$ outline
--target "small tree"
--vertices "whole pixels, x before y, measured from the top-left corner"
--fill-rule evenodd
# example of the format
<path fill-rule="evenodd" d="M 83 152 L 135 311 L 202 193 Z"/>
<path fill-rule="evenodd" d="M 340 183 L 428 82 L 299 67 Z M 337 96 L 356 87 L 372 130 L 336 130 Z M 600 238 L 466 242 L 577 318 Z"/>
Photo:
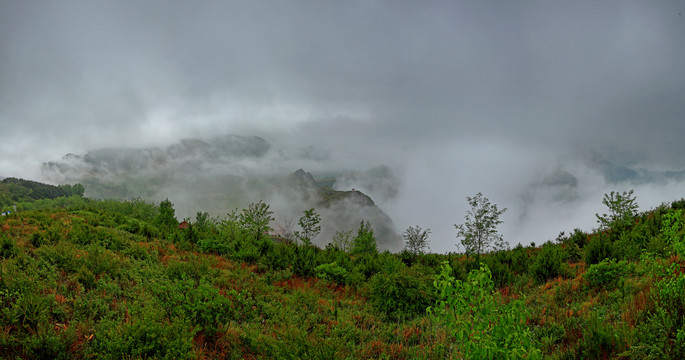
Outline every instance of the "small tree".
<path fill-rule="evenodd" d="M 375 237 L 373 231 L 369 222 L 363 220 L 360 224 L 357 235 L 352 241 L 352 245 L 351 252 L 354 254 L 360 254 L 367 253 L 372 254 L 378 251 Z"/>
<path fill-rule="evenodd" d="M 496 250 L 505 248 L 506 244 L 497 230 L 497 225 L 501 224 L 500 216 L 508 209 L 499 210 L 496 204 L 493 204 L 479 192 L 473 197 L 466 197 L 471 208 L 465 217 L 466 222 L 462 224 L 454 225 L 457 230 L 457 237 L 461 239 L 461 244 L 465 249 L 466 255 L 476 255 L 477 258 L 486 251 L 491 248 Z"/>
<path fill-rule="evenodd" d="M 175 205 L 168 199 L 163 200 L 159 206 L 159 210 L 156 216 L 154 221 L 155 225 L 163 229 L 167 230 L 172 229 L 178 225 L 178 221 L 175 217 L 175 211 L 173 207 Z"/>
<path fill-rule="evenodd" d="M 296 231 L 295 235 L 302 243 L 306 245 L 310 245 L 315 237 L 320 233 L 321 229 L 320 223 L 321 219 L 319 214 L 314 211 L 314 207 L 304 211 L 304 215 L 299 219 L 298 223 L 302 230 L 303 231 Z"/>
<path fill-rule="evenodd" d="M 338 231 L 334 234 L 331 242 L 334 247 L 341 250 L 345 251 L 349 251 L 353 240 L 353 230 L 342 232 L 344 231 Z"/>
<path fill-rule="evenodd" d="M 428 247 L 428 236 L 430 233 L 430 229 L 423 230 L 418 224 L 416 227 L 409 226 L 402 235 L 402 236 L 405 241 L 405 248 L 416 255 L 423 254 Z"/>
<path fill-rule="evenodd" d="M 284 217 L 281 223 L 278 227 L 278 231 L 280 234 L 280 236 L 287 240 L 291 242 L 294 241 L 295 237 L 295 233 L 293 229 L 294 227 L 294 221 L 292 218 Z"/>
<path fill-rule="evenodd" d="M 269 210 L 270 206 L 268 204 L 264 203 L 261 200 L 257 203 L 252 203 L 239 214 L 238 221 L 243 229 L 253 236 L 255 241 L 259 241 L 264 233 L 273 229 L 269 225 L 274 219 L 272 216 L 273 212 Z"/>
<path fill-rule="evenodd" d="M 631 220 L 635 215 L 638 208 L 635 197 L 633 194 L 633 189 L 620 193 L 613 191 L 609 194 L 605 194 L 602 203 L 609 208 L 609 214 L 596 215 L 601 228 L 621 228 L 631 224 Z"/>

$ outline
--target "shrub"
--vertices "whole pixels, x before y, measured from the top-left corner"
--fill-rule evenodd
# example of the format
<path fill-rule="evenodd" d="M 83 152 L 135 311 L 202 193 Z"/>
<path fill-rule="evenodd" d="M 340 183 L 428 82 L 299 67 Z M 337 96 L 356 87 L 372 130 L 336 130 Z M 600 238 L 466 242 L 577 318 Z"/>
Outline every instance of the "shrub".
<path fill-rule="evenodd" d="M 48 243 L 54 244 L 58 242 L 63 239 L 62 232 L 61 234 L 62 228 L 58 224 L 54 224 L 48 228 L 45 234 L 45 239 L 46 239 Z"/>
<path fill-rule="evenodd" d="M 220 255 L 231 254 L 236 251 L 236 242 L 232 239 L 226 237 L 216 236 L 217 237 L 212 236 L 203 238 L 198 241 L 198 247 L 200 251 L 208 253 L 212 253 Z"/>
<path fill-rule="evenodd" d="M 43 236 L 40 232 L 35 232 L 30 235 L 30 242 L 36 249 L 45 243 L 45 240 Z"/>
<path fill-rule="evenodd" d="M 423 277 L 404 268 L 403 270 L 390 273 L 381 272 L 373 276 L 370 281 L 370 301 L 375 310 L 383 314 L 390 320 L 394 321 L 408 319 L 425 312 L 425 310 L 434 300 L 429 284 L 430 278 Z"/>
<path fill-rule="evenodd" d="M 35 293 L 22 293 L 13 305 L 13 311 L 10 317 L 21 326 L 31 331 L 37 331 L 39 323 L 47 320 L 49 306 L 50 304 L 47 298 Z"/>
<path fill-rule="evenodd" d="M 335 261 L 327 264 L 321 264 L 315 268 L 315 272 L 316 276 L 324 280 L 334 282 L 341 285 L 346 285 L 349 281 L 348 270 L 340 266 Z"/>
<path fill-rule="evenodd" d="M 413 252 L 409 251 L 408 249 L 404 248 L 398 255 L 399 259 L 408 267 L 410 267 L 417 261 L 418 255 Z"/>
<path fill-rule="evenodd" d="M 557 245 L 549 243 L 543 245 L 541 250 L 538 254 L 531 268 L 531 272 L 538 283 L 543 283 L 562 274 L 562 264 L 561 253 Z"/>
<path fill-rule="evenodd" d="M 502 287 L 510 283 L 513 277 L 510 268 L 510 261 L 511 259 L 508 255 L 509 251 L 499 251 L 483 258 L 481 258 L 491 271 L 493 281 L 496 287 Z"/>
<path fill-rule="evenodd" d="M 189 359 L 192 352 L 192 340 L 198 329 L 192 327 L 183 319 L 176 319 L 168 323 L 160 321 L 160 314 L 152 309 L 145 309 L 142 318 L 138 321 L 123 324 L 111 321 L 103 321 L 95 328 L 98 335 L 95 339 L 94 347 L 95 357 L 106 359 L 139 358 L 174 359 Z"/>
<path fill-rule="evenodd" d="M 562 256 L 564 260 L 572 263 L 577 262 L 581 260 L 583 254 L 580 248 L 577 244 L 570 242 L 569 242 L 563 250 Z"/>
<path fill-rule="evenodd" d="M 685 241 L 681 232 L 684 222 L 682 212 L 680 209 L 668 213 L 662 217 L 661 233 L 668 243 L 672 245 L 675 253 L 685 257 Z"/>
<path fill-rule="evenodd" d="M 673 201 L 671 204 L 671 208 L 674 209 L 685 209 L 685 198 L 681 198 L 680 200 Z"/>
<path fill-rule="evenodd" d="M 317 265 L 316 250 L 314 247 L 305 245 L 296 245 L 294 255 L 295 255 L 293 263 L 293 272 L 300 276 L 314 276 L 314 271 Z"/>
<path fill-rule="evenodd" d="M 366 279 L 370 279 L 370 278 L 381 270 L 381 263 L 378 258 L 378 254 L 373 255 L 369 254 L 364 254 L 354 259 L 354 270 L 360 274 Z"/>
<path fill-rule="evenodd" d="M 55 333 L 52 326 L 47 322 L 42 322 L 35 333 L 28 337 L 23 344 L 26 358 L 35 359 L 43 359 L 66 360 L 74 357 L 69 353 L 70 344 L 76 340 L 75 332 L 68 328 L 64 331 L 60 333 Z M 20 358 L 17 354 L 16 358 Z"/>
<path fill-rule="evenodd" d="M 375 236 L 370 224 L 368 221 L 362 221 L 358 230 L 357 235 L 352 241 L 351 248 L 351 253 L 356 254 L 372 254 L 377 253 L 378 250 Z"/>
<path fill-rule="evenodd" d="M 187 261 L 169 261 L 167 268 L 167 273 L 170 279 L 176 280 L 187 279 L 191 279 L 197 282 L 206 277 L 212 272 L 208 260 L 200 257 L 193 257 Z"/>
<path fill-rule="evenodd" d="M 515 300 L 502 304 L 499 293 L 493 293 L 494 286 L 489 269 L 484 264 L 478 269 L 470 272 L 466 282 L 456 280 L 450 275 L 453 269 L 444 261 L 440 274 L 435 277 L 434 284 L 438 292 L 438 299 L 433 307 L 428 308 L 428 312 L 434 315 L 436 320 L 446 323 L 456 340 L 461 357 L 468 359 L 541 359 L 541 353 L 531 339 L 531 333 L 526 324 L 527 318 L 526 309 L 523 300 Z"/>
<path fill-rule="evenodd" d="M 44 260 L 60 269 L 68 272 L 72 272 L 79 268 L 81 264 L 81 262 L 77 255 L 78 250 L 74 244 L 62 241 L 54 245 L 45 245 L 36 250 L 39 256 Z"/>
<path fill-rule="evenodd" d="M 14 240 L 6 236 L 0 243 L 0 258 L 5 259 L 9 259 L 15 257 L 18 253 L 19 249 L 16 245 Z"/>
<path fill-rule="evenodd" d="M 520 243 L 512 249 L 511 254 L 511 270 L 516 273 L 519 274 L 527 273 L 529 268 L 530 260 L 526 247 L 525 249 Z"/>
<path fill-rule="evenodd" d="M 617 333 L 616 329 L 598 316 L 594 311 L 583 328 L 582 332 L 583 336 L 579 345 L 578 354 L 580 358 L 587 359 L 605 359 L 612 358 L 613 353 L 620 348 L 620 339 Z"/>
<path fill-rule="evenodd" d="M 617 261 L 613 259 L 610 260 L 606 259 L 596 264 L 591 265 L 584 275 L 584 278 L 590 287 L 597 288 L 603 288 L 609 290 L 623 284 L 624 278 L 631 270 L 631 268 L 626 260 Z"/>
<path fill-rule="evenodd" d="M 637 233 L 637 227 L 634 227 L 631 231 L 623 233 L 619 236 L 619 239 L 612 245 L 614 258 L 621 259 L 634 260 L 638 259 L 644 247 L 644 238 Z"/>
<path fill-rule="evenodd" d="M 91 270 L 84 266 L 83 266 L 78 270 L 77 281 L 83 285 L 86 291 L 90 290 L 94 288 L 96 283 L 96 277 Z"/>
<path fill-rule="evenodd" d="M 576 228 L 568 238 L 566 243 L 572 243 L 577 245 L 581 249 L 585 247 L 585 246 L 588 242 L 588 234 L 577 228 Z"/>
<path fill-rule="evenodd" d="M 261 258 L 261 263 L 267 266 L 272 270 L 284 270 L 293 264 L 293 259 L 295 251 L 295 247 L 288 244 L 280 243 L 276 243 L 271 251 Z"/>
<path fill-rule="evenodd" d="M 610 239 L 608 235 L 604 233 L 600 233 L 592 237 L 590 241 L 585 248 L 584 259 L 587 265 L 599 263 L 602 260 L 613 257 L 612 244 Z"/>

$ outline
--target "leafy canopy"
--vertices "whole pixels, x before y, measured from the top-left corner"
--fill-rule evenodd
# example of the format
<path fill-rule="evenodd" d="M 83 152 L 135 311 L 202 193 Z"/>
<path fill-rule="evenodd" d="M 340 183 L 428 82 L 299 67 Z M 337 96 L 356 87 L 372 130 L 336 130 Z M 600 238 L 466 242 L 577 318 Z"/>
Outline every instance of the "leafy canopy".
<path fill-rule="evenodd" d="M 178 226 L 178 221 L 175 216 L 174 204 L 167 198 L 159 204 L 159 210 L 155 218 L 154 223 L 159 227 L 168 230 L 172 229 Z"/>
<path fill-rule="evenodd" d="M 369 222 L 367 221 L 361 221 L 360 226 L 358 230 L 357 235 L 352 241 L 351 252 L 354 254 L 370 254 L 377 253 L 378 251 L 376 240 L 373 230 Z"/>
<path fill-rule="evenodd" d="M 295 235 L 303 244 L 307 245 L 311 245 L 313 239 L 318 236 L 321 230 L 321 226 L 320 225 L 321 219 L 320 215 L 315 212 L 314 207 L 304 211 L 303 216 L 299 219 L 298 223 L 302 230 L 303 231 L 296 231 Z"/>
<path fill-rule="evenodd" d="M 602 203 L 609 208 L 609 213 L 600 215 L 596 213 L 596 216 L 601 228 L 620 228 L 629 225 L 632 218 L 636 213 L 638 207 L 635 196 L 633 194 L 633 189 L 620 193 L 613 191 L 609 194 L 605 194 Z"/>
<path fill-rule="evenodd" d="M 500 216 L 508 209 L 499 210 L 496 204 L 493 204 L 479 192 L 473 197 L 467 197 L 467 201 L 471 207 L 465 217 L 465 223 L 454 225 L 457 230 L 457 238 L 461 238 L 461 244 L 464 248 L 467 255 L 475 255 L 478 257 L 491 248 L 496 250 L 505 248 L 506 244 L 497 230 L 497 225 L 501 224 Z"/>
<path fill-rule="evenodd" d="M 415 228 L 411 226 L 405 230 L 402 236 L 405 241 L 405 248 L 409 251 L 416 255 L 425 253 L 423 252 L 428 249 L 428 236 L 430 233 L 430 229 L 423 230 L 418 224 Z"/>
<path fill-rule="evenodd" d="M 243 229 L 253 236 L 255 241 L 260 240 L 265 232 L 272 230 L 270 224 L 274 219 L 272 216 L 273 212 L 270 210 L 270 206 L 260 200 L 258 203 L 251 203 L 247 208 L 243 209 L 238 218 L 238 222 Z"/>

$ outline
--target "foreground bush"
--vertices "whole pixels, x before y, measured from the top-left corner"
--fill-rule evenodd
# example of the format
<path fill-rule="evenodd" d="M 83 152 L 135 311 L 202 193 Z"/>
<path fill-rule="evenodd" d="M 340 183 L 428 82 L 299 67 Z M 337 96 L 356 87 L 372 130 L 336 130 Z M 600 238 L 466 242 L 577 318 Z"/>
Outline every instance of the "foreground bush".
<path fill-rule="evenodd" d="M 465 282 L 454 279 L 451 275 L 452 270 L 446 261 L 441 267 L 441 271 L 434 282 L 439 298 L 429 312 L 435 315 L 436 320 L 448 327 L 455 339 L 461 357 L 468 359 L 541 359 L 541 353 L 531 339 L 531 333 L 526 324 L 527 315 L 523 301 L 514 300 L 504 304 L 498 291 L 493 293 L 494 287 L 488 267 L 482 264 L 479 269 L 470 271 Z"/>

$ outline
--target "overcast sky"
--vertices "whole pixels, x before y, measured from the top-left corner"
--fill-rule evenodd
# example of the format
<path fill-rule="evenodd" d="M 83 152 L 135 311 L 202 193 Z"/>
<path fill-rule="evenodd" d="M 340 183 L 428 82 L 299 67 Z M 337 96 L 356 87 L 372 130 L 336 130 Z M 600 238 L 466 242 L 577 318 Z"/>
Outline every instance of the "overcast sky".
<path fill-rule="evenodd" d="M 401 230 L 414 224 L 431 228 L 434 251 L 455 250 L 455 223 L 463 222 L 467 197 L 480 191 L 502 207 L 507 207 L 502 232 L 511 243 L 543 242 L 562 230 L 593 227 L 604 191 L 634 189 L 643 210 L 685 196 L 685 184 L 675 180 L 633 182 L 609 180 L 593 162 L 599 157 L 634 169 L 685 170 L 685 2 L 677 1 L 126 1 L 14 1 L 0 0 L 0 177 L 15 176 L 41 180 L 41 163 L 105 147 L 165 146 L 183 138 L 223 134 L 258 135 L 277 145 L 310 144 L 328 149 L 346 170 L 388 165 L 397 171 L 402 182 L 398 196 L 380 204 Z"/>

